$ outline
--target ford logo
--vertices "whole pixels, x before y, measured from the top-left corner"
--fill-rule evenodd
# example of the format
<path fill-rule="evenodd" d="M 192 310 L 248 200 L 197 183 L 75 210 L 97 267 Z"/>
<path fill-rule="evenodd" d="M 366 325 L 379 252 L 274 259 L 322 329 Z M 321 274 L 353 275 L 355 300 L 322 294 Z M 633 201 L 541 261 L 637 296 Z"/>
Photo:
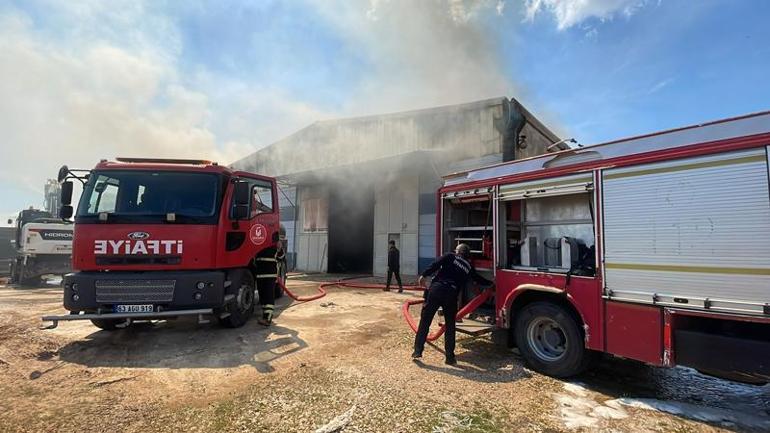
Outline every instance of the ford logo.
<path fill-rule="evenodd" d="M 132 240 L 141 240 L 149 238 L 149 233 L 145 232 L 133 232 L 128 234 L 128 238 Z"/>

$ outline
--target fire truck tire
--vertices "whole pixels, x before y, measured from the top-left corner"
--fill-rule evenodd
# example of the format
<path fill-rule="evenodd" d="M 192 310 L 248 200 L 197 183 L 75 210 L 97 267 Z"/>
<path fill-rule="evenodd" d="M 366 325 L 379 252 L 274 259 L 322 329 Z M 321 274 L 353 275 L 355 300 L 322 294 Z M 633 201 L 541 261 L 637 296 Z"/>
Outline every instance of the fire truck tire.
<path fill-rule="evenodd" d="M 589 366 L 591 355 L 585 348 L 579 325 L 575 318 L 563 307 L 549 302 L 535 302 L 524 307 L 517 315 L 515 323 L 514 333 L 516 344 L 527 364 L 536 371 L 554 377 L 566 377 L 573 376 L 582 372 Z"/>
<path fill-rule="evenodd" d="M 254 313 L 256 302 L 257 304 L 254 278 L 249 271 L 245 271 L 240 274 L 240 285 L 237 292 L 235 293 L 236 297 L 235 302 L 228 306 L 229 315 L 223 318 L 221 316 L 219 319 L 220 324 L 229 328 L 239 328 L 246 324 Z"/>
<path fill-rule="evenodd" d="M 91 321 L 93 325 L 103 330 L 108 331 L 113 331 L 117 329 L 117 325 L 124 321 L 113 319 L 92 319 Z"/>

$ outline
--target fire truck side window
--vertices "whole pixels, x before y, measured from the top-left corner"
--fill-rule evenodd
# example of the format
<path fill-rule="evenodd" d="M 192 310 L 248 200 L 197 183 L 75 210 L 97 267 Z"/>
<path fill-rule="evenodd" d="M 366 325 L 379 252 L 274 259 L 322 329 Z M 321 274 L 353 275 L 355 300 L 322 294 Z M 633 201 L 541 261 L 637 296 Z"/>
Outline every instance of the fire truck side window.
<path fill-rule="evenodd" d="M 106 212 L 111 213 L 115 211 L 119 186 L 119 180 L 102 175 L 100 175 L 97 180 L 94 189 L 94 194 L 91 195 L 90 199 L 88 213 L 97 213 Z"/>
<path fill-rule="evenodd" d="M 265 182 L 255 182 L 252 187 L 251 208 L 250 219 L 262 213 L 268 213 L 272 212 L 273 203 L 272 188 L 270 184 Z"/>

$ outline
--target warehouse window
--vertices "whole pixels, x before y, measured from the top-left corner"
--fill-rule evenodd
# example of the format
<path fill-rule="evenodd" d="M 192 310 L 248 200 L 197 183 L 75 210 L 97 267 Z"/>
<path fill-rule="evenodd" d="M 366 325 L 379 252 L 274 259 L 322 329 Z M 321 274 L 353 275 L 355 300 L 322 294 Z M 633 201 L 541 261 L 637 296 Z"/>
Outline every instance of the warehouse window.
<path fill-rule="evenodd" d="M 301 204 L 303 212 L 303 231 L 308 232 L 322 232 L 328 230 L 328 199 L 322 195 L 320 191 L 316 190 L 309 190 L 306 195 L 302 200 Z"/>

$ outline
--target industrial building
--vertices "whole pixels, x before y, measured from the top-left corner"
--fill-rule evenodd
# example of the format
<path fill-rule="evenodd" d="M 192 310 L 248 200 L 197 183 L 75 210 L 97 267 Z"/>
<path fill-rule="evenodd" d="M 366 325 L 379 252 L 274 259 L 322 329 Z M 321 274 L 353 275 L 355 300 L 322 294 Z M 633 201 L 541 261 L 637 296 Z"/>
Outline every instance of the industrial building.
<path fill-rule="evenodd" d="M 44 210 L 48 211 L 52 215 L 57 218 L 61 205 L 61 191 L 59 182 L 55 179 L 48 179 L 44 187 Z"/>
<path fill-rule="evenodd" d="M 385 274 L 388 240 L 395 240 L 401 251 L 401 273 L 412 276 L 425 268 L 436 256 L 436 239 L 437 191 L 442 176 L 471 168 L 535 156 L 546 152 L 550 145 L 553 149 L 566 148 L 552 132 L 514 99 L 502 97 L 470 103 L 380 115 L 317 122 L 232 164 L 236 168 L 273 176 L 279 179 L 281 221 L 287 232 L 287 248 L 290 267 L 307 272 L 332 272 Z"/>

